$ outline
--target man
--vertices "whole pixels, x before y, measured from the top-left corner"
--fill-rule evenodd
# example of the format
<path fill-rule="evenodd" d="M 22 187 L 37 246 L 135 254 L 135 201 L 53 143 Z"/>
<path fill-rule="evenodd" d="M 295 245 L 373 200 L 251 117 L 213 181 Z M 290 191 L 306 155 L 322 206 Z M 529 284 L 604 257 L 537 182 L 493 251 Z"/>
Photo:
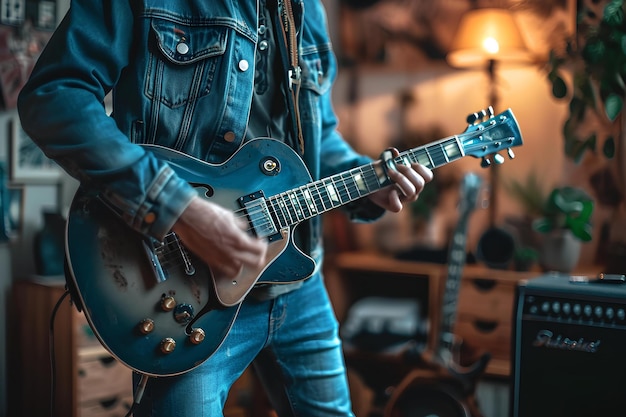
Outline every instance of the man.
<path fill-rule="evenodd" d="M 292 147 L 302 159 L 314 180 L 372 162 L 354 151 L 336 132 L 337 121 L 331 105 L 331 85 L 337 70 L 328 35 L 325 12 L 319 0 L 81 0 L 74 0 L 68 13 L 46 47 L 19 98 L 18 109 L 24 129 L 51 159 L 55 160 L 84 187 L 96 191 L 136 231 L 161 241 L 170 230 L 176 233 L 188 249 L 210 266 L 216 279 L 229 279 L 245 268 L 262 268 L 269 243 L 242 230 L 247 227 L 230 211 L 198 195 L 197 191 L 167 164 L 137 144 L 158 144 L 214 164 L 222 164 L 253 138 L 269 136 Z M 219 416 L 231 385 L 253 361 L 280 416 L 348 416 L 352 413 L 337 323 L 320 274 L 322 252 L 319 216 L 303 221 L 293 232 L 294 241 L 318 266 L 309 278 L 285 284 L 256 285 L 248 294 L 231 329 L 220 348 L 201 365 L 180 375 L 149 379 L 135 416 Z M 344 206 L 354 220 L 370 221 L 380 217 L 386 209 L 397 213 L 405 203 L 414 201 L 433 173 L 422 165 L 393 164 L 394 152 L 385 156 L 390 163 L 375 165 L 382 182 L 394 183 Z M 102 104 L 107 93 L 112 92 L 113 112 L 109 118 Z M 249 166 L 250 175 L 258 174 L 258 166 Z"/>

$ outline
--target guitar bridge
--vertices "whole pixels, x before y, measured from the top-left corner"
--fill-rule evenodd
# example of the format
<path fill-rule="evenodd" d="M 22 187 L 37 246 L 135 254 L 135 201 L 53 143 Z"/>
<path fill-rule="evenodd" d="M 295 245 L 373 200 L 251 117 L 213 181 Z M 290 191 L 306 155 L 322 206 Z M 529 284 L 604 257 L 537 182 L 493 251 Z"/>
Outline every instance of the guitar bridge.
<path fill-rule="evenodd" d="M 274 241 L 282 238 L 282 235 L 280 234 L 273 217 L 268 207 L 263 191 L 258 191 L 239 198 L 239 202 L 241 206 L 245 211 L 249 224 L 254 235 L 261 238 L 266 238 L 270 241 Z"/>

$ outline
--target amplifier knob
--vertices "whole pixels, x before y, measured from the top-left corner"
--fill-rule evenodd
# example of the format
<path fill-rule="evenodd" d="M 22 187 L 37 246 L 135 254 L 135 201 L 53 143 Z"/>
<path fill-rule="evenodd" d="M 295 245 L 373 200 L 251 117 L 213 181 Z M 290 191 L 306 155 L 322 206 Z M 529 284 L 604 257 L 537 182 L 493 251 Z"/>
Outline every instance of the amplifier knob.
<path fill-rule="evenodd" d="M 571 305 L 567 302 L 563 304 L 562 308 L 563 314 L 569 316 L 571 312 Z"/>
<path fill-rule="evenodd" d="M 542 312 L 546 314 L 549 313 L 550 307 L 550 306 L 549 302 L 545 301 L 542 303 L 541 310 Z"/>
<path fill-rule="evenodd" d="M 624 309 L 620 308 L 617 312 L 617 316 L 619 320 L 624 320 L 626 317 L 626 313 Z"/>
<path fill-rule="evenodd" d="M 573 307 L 573 312 L 576 316 L 580 316 L 581 315 L 582 309 L 580 304 L 575 304 Z"/>
<path fill-rule="evenodd" d="M 174 339 L 169 337 L 162 340 L 160 346 L 161 351 L 165 354 L 169 354 L 173 352 L 176 346 L 176 343 Z"/>
<path fill-rule="evenodd" d="M 561 309 L 561 306 L 559 302 L 557 301 L 556 301 L 552 303 L 552 311 L 553 313 L 558 315 Z"/>
<path fill-rule="evenodd" d="M 605 314 L 608 319 L 611 320 L 614 318 L 615 314 L 614 309 L 611 307 L 607 307 Z"/>
<path fill-rule="evenodd" d="M 592 307 L 589 305 L 585 305 L 583 310 L 583 314 L 587 317 L 591 317 L 592 311 Z"/>
<path fill-rule="evenodd" d="M 602 318 L 603 314 L 603 308 L 600 306 L 596 306 L 594 309 L 594 313 L 597 318 Z"/>

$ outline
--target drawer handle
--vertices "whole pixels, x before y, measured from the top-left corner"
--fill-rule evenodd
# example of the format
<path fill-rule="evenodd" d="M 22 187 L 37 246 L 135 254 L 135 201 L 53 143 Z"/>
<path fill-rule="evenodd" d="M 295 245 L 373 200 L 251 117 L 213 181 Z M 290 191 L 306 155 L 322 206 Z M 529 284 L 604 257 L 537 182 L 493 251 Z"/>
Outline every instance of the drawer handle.
<path fill-rule="evenodd" d="M 494 331 L 497 327 L 498 326 L 498 322 L 494 321 L 480 320 L 474 320 L 473 323 L 474 327 L 479 331 L 485 333 L 490 333 Z"/>
<path fill-rule="evenodd" d="M 98 358 L 99 362 L 105 367 L 113 366 L 116 362 L 115 358 L 111 356 L 105 356 Z"/>
<path fill-rule="evenodd" d="M 113 397 L 109 399 L 104 399 L 99 401 L 99 402 L 103 409 L 110 409 L 114 407 L 115 407 L 119 400 L 119 398 L 117 397 Z"/>
<path fill-rule="evenodd" d="M 488 279 L 476 278 L 472 280 L 475 287 L 480 291 L 486 292 L 489 291 L 495 287 L 496 283 L 496 281 L 492 279 Z"/>

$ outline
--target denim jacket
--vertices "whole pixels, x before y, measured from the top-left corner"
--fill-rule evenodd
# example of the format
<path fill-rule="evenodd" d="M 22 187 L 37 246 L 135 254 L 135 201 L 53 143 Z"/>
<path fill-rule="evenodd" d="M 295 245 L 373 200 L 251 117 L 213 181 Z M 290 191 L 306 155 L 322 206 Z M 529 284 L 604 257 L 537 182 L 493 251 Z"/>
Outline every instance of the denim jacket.
<path fill-rule="evenodd" d="M 166 164 L 136 144 L 156 144 L 172 148 L 211 163 L 221 163 L 240 147 L 245 134 L 253 88 L 258 12 L 255 0 L 73 0 L 70 9 L 44 50 L 18 100 L 18 110 L 24 129 L 49 157 L 55 160 L 83 185 L 96 188 L 119 211 L 130 226 L 141 233 L 161 240 L 197 192 Z M 357 154 L 336 132 L 337 120 L 331 104 L 331 86 L 338 70 L 327 32 L 326 15 L 320 0 L 293 0 L 302 73 L 299 109 L 305 146 L 302 157 L 313 180 L 371 162 L 369 158 Z M 382 210 L 368 203 L 345 206 L 354 219 L 372 220 L 382 215 Z M 320 258 L 320 227 L 316 218 L 306 250 L 315 258 Z M 112 92 L 113 112 L 107 116 L 103 103 L 108 92 Z"/>

